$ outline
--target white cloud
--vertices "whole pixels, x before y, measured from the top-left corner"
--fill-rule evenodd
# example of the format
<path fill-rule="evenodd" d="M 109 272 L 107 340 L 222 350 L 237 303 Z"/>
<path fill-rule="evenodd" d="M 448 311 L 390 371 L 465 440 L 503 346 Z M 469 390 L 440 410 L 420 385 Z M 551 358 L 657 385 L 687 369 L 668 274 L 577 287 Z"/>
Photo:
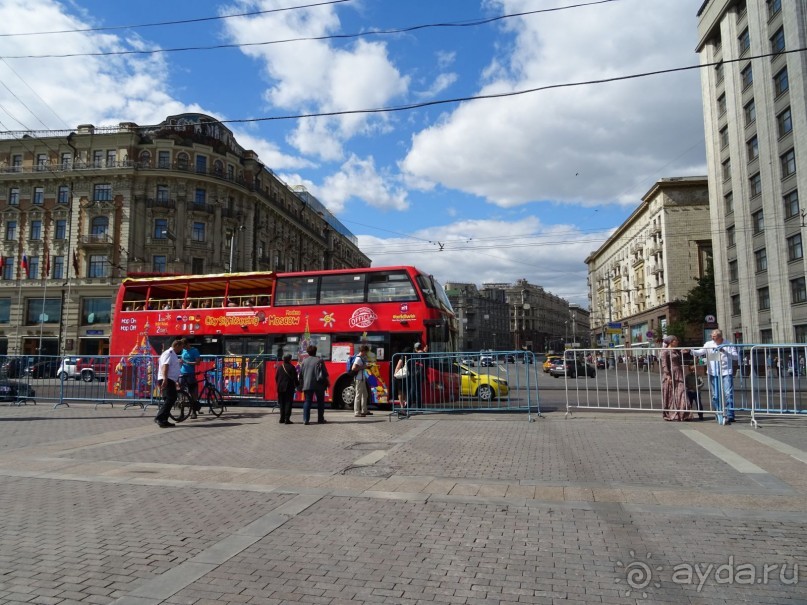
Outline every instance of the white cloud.
<path fill-rule="evenodd" d="M 416 92 L 416 96 L 421 99 L 430 99 L 435 97 L 448 88 L 458 80 L 458 75 L 455 73 L 442 73 L 437 76 L 431 86 L 427 90 Z"/>
<path fill-rule="evenodd" d="M 370 207 L 382 210 L 404 210 L 408 208 L 407 194 L 405 189 L 399 185 L 394 175 L 378 171 L 372 157 L 362 158 L 352 154 L 337 172 L 326 177 L 321 187 L 321 192 L 318 196 L 328 207 L 332 212 L 337 213 L 342 211 L 348 201 L 352 199 L 359 200 Z"/>
<path fill-rule="evenodd" d="M 656 180 L 699 165 L 698 173 L 704 173 L 702 120 L 692 118 L 701 113 L 699 74 L 695 71 L 630 81 L 547 91 L 500 99 L 462 103 L 443 120 L 416 134 L 402 168 L 414 177 L 487 198 L 491 202 L 506 207 L 543 200 L 590 204 L 615 201 L 632 204 Z M 504 46 L 482 75 L 488 79 L 480 94 L 516 91 L 553 84 L 598 79 L 665 68 L 698 64 L 695 47 L 697 5 L 690 1 L 673 3 L 648 0 L 626 0 L 622 2 L 507 20 L 507 25 L 514 37 L 512 46 Z M 490 4 L 505 14 L 534 8 L 533 3 L 522 0 L 491 0 Z M 694 144 L 695 148 L 688 156 L 670 162 Z"/>
<path fill-rule="evenodd" d="M 467 220 L 417 231 L 408 238 L 385 239 L 367 235 L 359 235 L 359 245 L 373 260 L 373 265 L 415 264 L 446 281 L 456 281 L 480 284 L 488 282 L 512 282 L 524 278 L 567 300 L 588 307 L 585 283 L 588 268 L 580 261 L 607 238 L 608 234 L 601 231 L 586 233 L 571 225 L 544 226 L 535 216 L 516 221 L 494 220 Z"/>

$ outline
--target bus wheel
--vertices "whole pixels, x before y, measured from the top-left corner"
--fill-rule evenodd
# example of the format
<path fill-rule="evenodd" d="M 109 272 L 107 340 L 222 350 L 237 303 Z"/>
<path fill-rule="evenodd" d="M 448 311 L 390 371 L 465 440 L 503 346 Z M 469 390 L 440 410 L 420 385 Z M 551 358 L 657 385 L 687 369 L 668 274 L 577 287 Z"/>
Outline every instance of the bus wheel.
<path fill-rule="evenodd" d="M 332 396 L 332 408 L 337 409 L 351 408 L 353 406 L 355 395 L 355 389 L 352 380 L 347 380 L 338 382 Z"/>

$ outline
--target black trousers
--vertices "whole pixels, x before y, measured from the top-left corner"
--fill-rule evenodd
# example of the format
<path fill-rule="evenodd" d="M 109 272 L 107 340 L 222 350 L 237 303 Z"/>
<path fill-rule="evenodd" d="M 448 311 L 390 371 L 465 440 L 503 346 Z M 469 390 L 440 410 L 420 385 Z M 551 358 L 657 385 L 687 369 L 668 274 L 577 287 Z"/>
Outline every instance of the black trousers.
<path fill-rule="evenodd" d="M 170 418 L 169 413 L 177 399 L 177 385 L 172 379 L 167 379 L 160 382 L 161 390 L 163 397 L 163 401 L 155 418 L 155 422 L 162 423 L 169 422 Z"/>
<path fill-rule="evenodd" d="M 284 422 L 290 419 L 292 408 L 292 403 L 294 395 L 294 391 L 278 391 L 278 403 L 280 411 L 280 422 Z"/>

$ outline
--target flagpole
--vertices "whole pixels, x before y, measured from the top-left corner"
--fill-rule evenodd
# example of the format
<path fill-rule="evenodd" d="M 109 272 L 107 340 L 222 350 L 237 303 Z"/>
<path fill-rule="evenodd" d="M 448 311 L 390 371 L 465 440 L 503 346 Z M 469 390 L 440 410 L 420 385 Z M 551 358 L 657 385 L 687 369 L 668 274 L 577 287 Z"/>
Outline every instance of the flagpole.
<path fill-rule="evenodd" d="M 43 330 L 44 324 L 46 299 L 49 265 L 49 258 L 47 249 L 45 249 L 44 262 L 42 276 L 44 283 L 42 303 L 40 318 L 39 344 L 38 349 L 38 355 L 43 356 L 42 347 Z"/>
<path fill-rule="evenodd" d="M 23 252 L 20 268 L 18 270 L 18 302 L 19 316 L 15 330 L 15 345 L 17 348 L 17 354 L 21 356 L 23 352 L 19 337 L 19 329 L 24 320 L 24 310 L 22 304 L 22 273 L 27 270 L 27 261 L 26 256 Z"/>

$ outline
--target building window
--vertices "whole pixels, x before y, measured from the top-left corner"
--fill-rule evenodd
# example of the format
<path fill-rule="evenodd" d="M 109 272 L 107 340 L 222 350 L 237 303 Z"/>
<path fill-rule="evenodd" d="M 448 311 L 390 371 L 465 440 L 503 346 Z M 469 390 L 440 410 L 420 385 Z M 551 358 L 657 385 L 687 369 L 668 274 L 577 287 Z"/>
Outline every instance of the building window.
<path fill-rule="evenodd" d="M 30 224 L 30 235 L 29 240 L 41 240 L 42 232 L 42 220 L 32 220 Z"/>
<path fill-rule="evenodd" d="M 792 130 L 792 116 L 790 107 L 788 107 L 777 116 L 778 136 L 781 137 L 791 132 Z"/>
<path fill-rule="evenodd" d="M 10 188 L 9 193 L 9 205 L 19 205 L 19 188 Z"/>
<path fill-rule="evenodd" d="M 740 295 L 738 294 L 736 295 L 732 295 L 730 300 L 731 304 L 731 315 L 741 315 Z"/>
<path fill-rule="evenodd" d="M 734 212 L 733 201 L 733 192 L 728 192 L 724 197 L 724 206 L 726 214 L 731 214 Z"/>
<path fill-rule="evenodd" d="M 39 279 L 39 256 L 35 256 L 28 257 L 28 278 L 33 279 Z"/>
<path fill-rule="evenodd" d="M 6 221 L 5 240 L 17 240 L 17 221 L 10 220 L 12 221 Z"/>
<path fill-rule="evenodd" d="M 754 99 L 751 99 L 744 107 L 744 118 L 746 127 L 750 125 L 755 122 L 756 118 L 755 103 Z"/>
<path fill-rule="evenodd" d="M 205 232 L 206 224 L 203 222 L 194 222 L 192 229 L 192 241 L 203 242 L 205 241 Z"/>
<path fill-rule="evenodd" d="M 719 135 L 720 141 L 720 145 L 721 149 L 726 148 L 729 143 L 729 139 L 728 126 L 721 129 Z"/>
<path fill-rule="evenodd" d="M 54 240 L 66 240 L 66 227 L 67 223 L 66 219 L 56 219 L 54 222 Z"/>
<path fill-rule="evenodd" d="M 52 279 L 63 279 L 65 276 L 65 257 L 60 255 L 61 256 L 53 256 L 53 268 Z"/>
<path fill-rule="evenodd" d="M 94 186 L 93 197 L 94 201 L 112 201 L 112 185 L 107 183 L 105 184 L 97 184 Z"/>
<path fill-rule="evenodd" d="M 83 298 L 81 305 L 81 325 L 109 324 L 111 319 L 112 298 Z"/>
<path fill-rule="evenodd" d="M 152 257 L 152 271 L 159 273 L 165 273 L 167 265 L 167 259 L 165 255 L 156 255 Z"/>
<path fill-rule="evenodd" d="M 170 168 L 171 164 L 170 151 L 158 151 L 158 168 L 165 169 Z"/>
<path fill-rule="evenodd" d="M 781 10 L 781 0 L 767 0 L 768 17 L 770 18 L 778 14 Z"/>
<path fill-rule="evenodd" d="M 44 299 L 40 297 L 26 300 L 26 325 L 36 325 L 41 323 L 58 324 L 61 322 L 61 314 L 62 302 L 60 298 Z"/>
<path fill-rule="evenodd" d="M 729 281 L 736 281 L 739 279 L 738 270 L 738 261 L 735 259 L 728 262 L 729 270 Z"/>
<path fill-rule="evenodd" d="M 762 193 L 761 178 L 760 173 L 756 173 L 749 178 L 749 189 L 750 197 L 754 197 L 758 196 Z"/>
<path fill-rule="evenodd" d="M 157 185 L 156 196 L 156 200 L 159 202 L 168 202 L 170 198 L 170 193 L 168 185 Z"/>
<path fill-rule="evenodd" d="M 758 138 L 755 134 L 751 139 L 748 140 L 746 145 L 747 149 L 748 157 L 748 162 L 758 158 L 759 154 L 759 147 Z"/>
<path fill-rule="evenodd" d="M 37 154 L 36 159 L 36 171 L 42 171 L 47 170 L 48 166 L 48 158 L 47 154 Z"/>
<path fill-rule="evenodd" d="M 69 169 L 72 165 L 72 161 L 73 155 L 69 152 L 63 152 L 60 157 L 61 157 L 60 164 L 62 169 L 65 170 Z"/>
<path fill-rule="evenodd" d="M 807 288 L 805 285 L 805 277 L 801 277 L 791 280 L 791 300 L 793 304 L 807 302 Z"/>
<path fill-rule="evenodd" d="M 798 216 L 800 211 L 799 208 L 798 191 L 795 190 L 788 193 L 783 196 L 785 218 L 788 219 Z"/>
<path fill-rule="evenodd" d="M 207 174 L 207 157 L 203 155 L 196 155 L 196 172 L 202 174 Z"/>
<path fill-rule="evenodd" d="M 716 84 L 721 83 L 724 79 L 724 64 L 721 62 L 715 66 L 715 76 Z"/>
<path fill-rule="evenodd" d="M 182 152 L 177 155 L 177 168 L 180 170 L 187 170 L 189 165 L 189 158 L 188 153 Z"/>
<path fill-rule="evenodd" d="M 788 261 L 798 260 L 803 258 L 802 238 L 800 233 L 799 233 L 787 238 Z"/>
<path fill-rule="evenodd" d="M 753 71 L 750 63 L 744 68 L 743 68 L 740 74 L 741 76 L 741 88 L 744 90 L 752 84 L 753 80 Z"/>
<path fill-rule="evenodd" d="M 140 153 L 139 162 L 140 166 L 145 167 L 150 167 L 151 161 L 151 152 L 145 150 Z"/>
<path fill-rule="evenodd" d="M 758 289 L 758 307 L 759 311 L 764 311 L 770 309 L 770 295 L 768 286 Z"/>
<path fill-rule="evenodd" d="M 722 164 L 722 176 L 724 181 L 730 180 L 731 176 L 731 162 L 730 158 L 725 160 Z"/>
<path fill-rule="evenodd" d="M 788 78 L 787 67 L 785 67 L 774 76 L 774 88 L 776 96 L 778 96 L 788 91 L 789 87 L 789 82 Z"/>
<path fill-rule="evenodd" d="M 107 277 L 107 270 L 109 265 L 107 257 L 104 255 L 90 255 L 89 260 L 88 273 L 87 277 L 92 278 L 100 278 Z"/>
<path fill-rule="evenodd" d="M 727 107 L 726 97 L 725 92 L 718 97 L 717 101 L 717 105 L 718 115 L 721 116 L 726 113 Z"/>
<path fill-rule="evenodd" d="M 93 153 L 93 157 L 92 161 L 93 167 L 98 168 L 102 167 L 103 157 L 103 150 L 94 150 Z"/>
<path fill-rule="evenodd" d="M 767 249 L 763 248 L 754 252 L 755 266 L 756 272 L 763 272 L 767 271 L 767 257 L 766 250 Z"/>
<path fill-rule="evenodd" d="M 771 329 L 760 329 L 760 344 L 773 344 L 773 334 Z"/>
<path fill-rule="evenodd" d="M 771 45 L 771 53 L 779 53 L 785 50 L 785 37 L 783 27 L 780 27 L 776 32 L 770 39 Z"/>
<path fill-rule="evenodd" d="M 764 215 L 762 209 L 752 214 L 752 224 L 753 234 L 756 235 L 762 233 L 764 230 Z"/>
<path fill-rule="evenodd" d="M 199 206 L 204 206 L 206 203 L 206 189 L 202 188 L 196 188 L 195 190 L 194 205 Z"/>
<path fill-rule="evenodd" d="M 154 230 L 153 239 L 160 240 L 167 239 L 168 231 L 168 223 L 167 219 L 159 218 L 154 220 Z"/>
<path fill-rule="evenodd" d="M 228 164 L 227 169 L 227 179 L 231 181 L 234 180 L 234 168 L 233 166 Z"/>
<path fill-rule="evenodd" d="M 782 178 L 785 178 L 795 173 L 796 171 L 796 167 L 795 152 L 793 148 L 784 154 L 780 158 L 781 162 L 782 174 Z"/>
<path fill-rule="evenodd" d="M 35 205 L 42 205 L 44 202 L 44 187 L 34 187 L 33 204 Z"/>
<path fill-rule="evenodd" d="M 2 276 L 3 280 L 10 280 L 14 279 L 15 265 L 15 258 L 13 255 L 8 257 L 3 257 L 2 272 Z"/>
<path fill-rule="evenodd" d="M 216 160 L 213 165 L 213 173 L 217 176 L 223 176 L 224 172 L 224 169 L 223 164 L 220 160 Z"/>
<path fill-rule="evenodd" d="M 68 204 L 70 199 L 69 186 L 59 186 L 58 191 L 57 203 L 61 204 Z"/>
<path fill-rule="evenodd" d="M 205 273 L 204 268 L 204 258 L 193 257 L 192 260 L 192 268 L 191 273 L 197 275 L 202 275 Z"/>
<path fill-rule="evenodd" d="M 735 228 L 733 225 L 726 228 L 726 237 L 727 247 L 732 247 L 736 245 L 735 236 Z"/>
<path fill-rule="evenodd" d="M 106 167 L 117 167 L 117 162 L 116 151 L 112 150 L 108 150 L 106 156 Z"/>
<path fill-rule="evenodd" d="M 750 35 L 747 27 L 740 35 L 738 38 L 738 50 L 740 55 L 748 51 L 750 47 Z"/>
<path fill-rule="evenodd" d="M 91 228 L 90 234 L 95 241 L 105 241 L 108 231 L 109 219 L 105 216 L 99 216 L 92 219 L 90 228 Z"/>

